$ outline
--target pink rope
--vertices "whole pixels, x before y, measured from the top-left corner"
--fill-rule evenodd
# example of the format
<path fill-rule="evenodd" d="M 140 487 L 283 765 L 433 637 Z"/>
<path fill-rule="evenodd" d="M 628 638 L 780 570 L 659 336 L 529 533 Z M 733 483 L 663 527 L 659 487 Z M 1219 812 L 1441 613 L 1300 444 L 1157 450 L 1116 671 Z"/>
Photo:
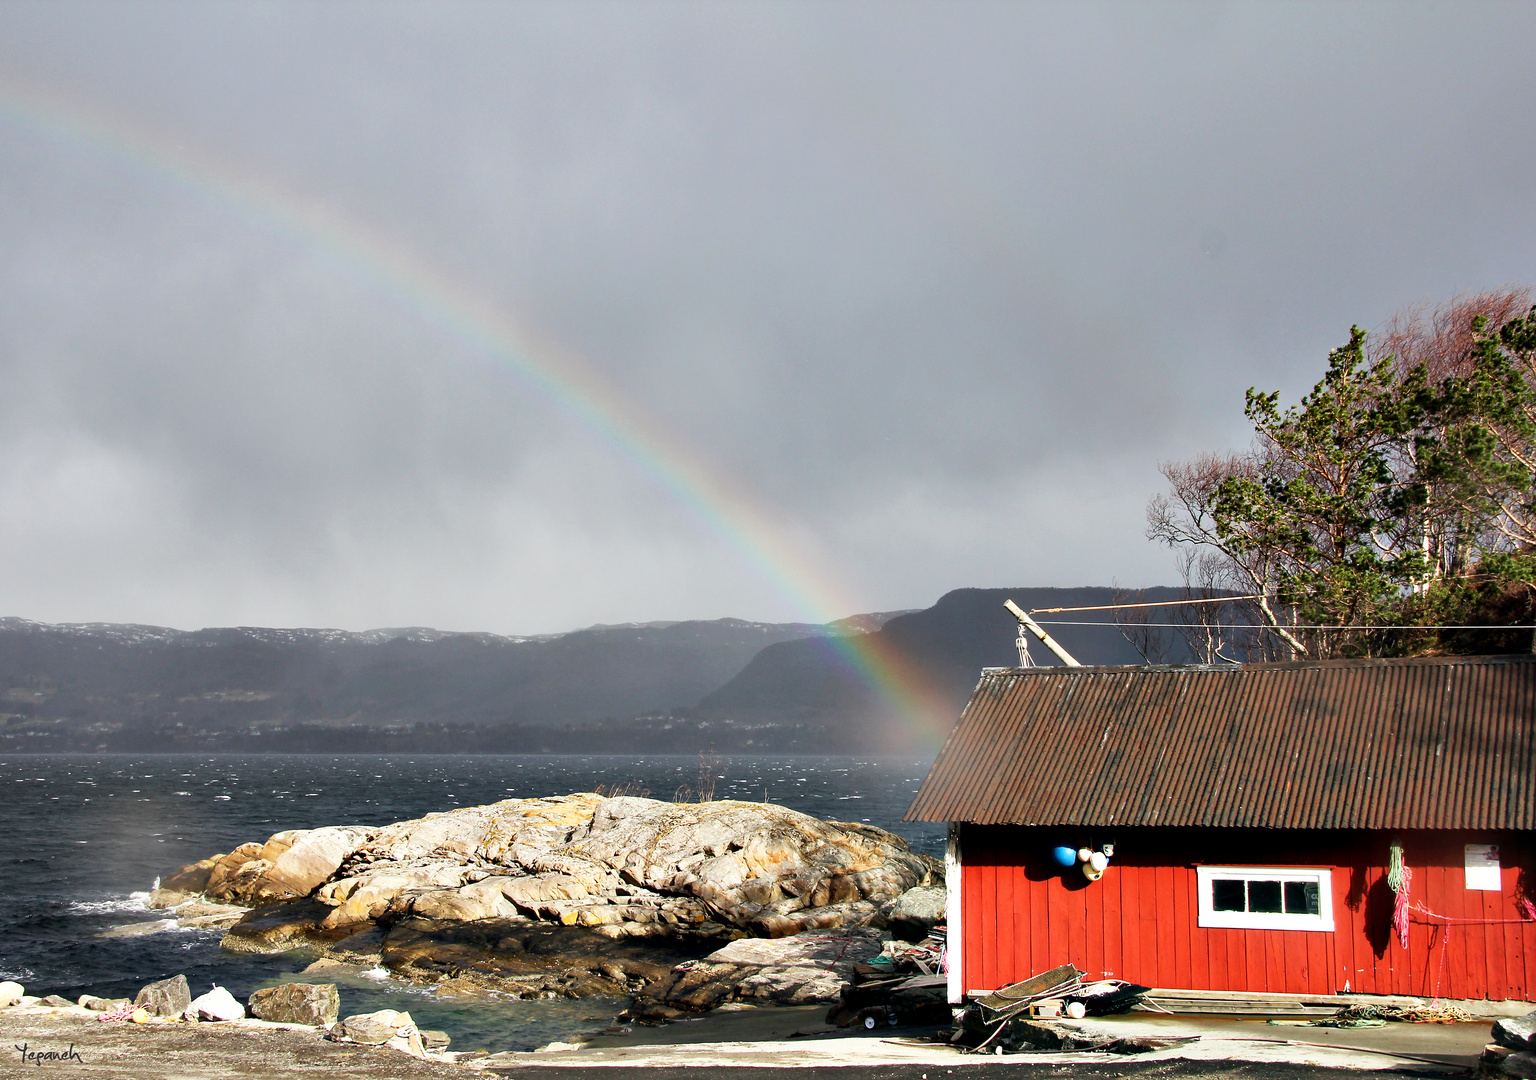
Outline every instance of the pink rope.
<path fill-rule="evenodd" d="M 118 1006 L 114 1009 L 103 1013 L 95 1018 L 99 1022 L 119 1022 L 129 1020 L 137 1008 L 129 1001 Z"/>
<path fill-rule="evenodd" d="M 1401 946 L 1406 949 L 1409 943 L 1409 897 L 1411 877 L 1411 869 L 1404 864 L 1401 873 L 1401 886 L 1396 892 L 1392 922 Z"/>

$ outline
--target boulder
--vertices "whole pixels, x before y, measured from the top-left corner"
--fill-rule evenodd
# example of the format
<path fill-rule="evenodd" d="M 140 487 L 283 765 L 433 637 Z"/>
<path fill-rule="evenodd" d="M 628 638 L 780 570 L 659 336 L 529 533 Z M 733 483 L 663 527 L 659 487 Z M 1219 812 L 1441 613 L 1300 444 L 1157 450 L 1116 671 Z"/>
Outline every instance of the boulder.
<path fill-rule="evenodd" d="M 945 885 L 916 886 L 902 894 L 891 908 L 888 917 L 888 927 L 894 938 L 909 942 L 918 942 L 925 938 L 932 927 L 944 921 L 947 897 Z"/>
<path fill-rule="evenodd" d="M 108 1012 L 113 1012 L 130 1003 L 128 998 L 116 999 L 110 999 L 102 998 L 91 995 L 81 995 L 76 1004 L 81 1007 L 91 1011 Z"/>
<path fill-rule="evenodd" d="M 642 993 L 637 1001 L 638 1015 L 655 1016 L 653 1005 L 689 1012 L 702 1012 L 732 1001 L 755 1004 L 802 1005 L 838 1001 L 844 984 L 852 980 L 854 964 L 866 962 L 880 953 L 884 942 L 880 933 L 868 928 L 855 928 L 776 939 L 737 939 L 698 962 L 678 965 L 668 979 Z"/>
<path fill-rule="evenodd" d="M 39 999 L 38 1005 L 51 1008 L 65 1008 L 74 1006 L 76 1004 L 61 996 L 54 994 L 50 994 Z"/>
<path fill-rule="evenodd" d="M 185 976 L 180 974 L 170 978 L 150 983 L 140 989 L 134 1000 L 135 1006 L 144 1008 L 154 1015 L 173 1018 L 181 1016 L 191 1004 L 190 990 Z"/>
<path fill-rule="evenodd" d="M 384 1045 L 397 1038 L 406 1038 L 417 1033 L 417 1028 L 408 1011 L 381 1010 L 372 1013 L 352 1015 L 342 1020 L 338 1029 L 341 1036 L 354 1042 L 367 1045 Z"/>
<path fill-rule="evenodd" d="M 183 1013 L 185 1019 L 216 1022 L 242 1019 L 246 1016 L 244 1008 L 226 988 L 215 985 L 210 991 L 192 1000 Z"/>
<path fill-rule="evenodd" d="M 251 996 L 248 1005 L 250 1014 L 260 1019 L 276 1022 L 328 1026 L 336 1022 L 339 1012 L 339 996 L 336 984 L 290 983 L 256 990 Z"/>
<path fill-rule="evenodd" d="M 1492 1036 L 1498 1044 L 1518 1050 L 1525 1050 L 1536 1046 L 1536 1010 L 1523 1016 L 1501 1018 L 1492 1025 Z"/>
<path fill-rule="evenodd" d="M 18 1004 L 25 995 L 25 991 L 23 985 L 14 981 L 0 982 L 0 1007 L 9 1007 Z"/>

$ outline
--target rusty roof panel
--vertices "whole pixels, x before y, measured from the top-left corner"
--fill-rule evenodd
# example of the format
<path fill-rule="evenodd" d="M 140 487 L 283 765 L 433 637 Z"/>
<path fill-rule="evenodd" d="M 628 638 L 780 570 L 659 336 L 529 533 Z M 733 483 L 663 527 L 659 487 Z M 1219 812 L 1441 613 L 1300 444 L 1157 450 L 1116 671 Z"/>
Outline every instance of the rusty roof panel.
<path fill-rule="evenodd" d="M 1315 662 L 1218 667 L 988 669 L 906 815 L 908 820 L 987 823 L 1312 828 L 1536 828 L 1536 656 Z"/>

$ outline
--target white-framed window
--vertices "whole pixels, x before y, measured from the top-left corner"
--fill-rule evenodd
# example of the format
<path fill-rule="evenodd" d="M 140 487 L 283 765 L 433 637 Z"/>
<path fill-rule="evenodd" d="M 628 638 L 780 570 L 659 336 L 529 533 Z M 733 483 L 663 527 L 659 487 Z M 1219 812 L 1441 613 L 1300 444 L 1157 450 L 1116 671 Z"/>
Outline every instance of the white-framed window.
<path fill-rule="evenodd" d="M 1199 927 L 1328 931 L 1334 931 L 1331 882 L 1331 871 L 1327 869 L 1208 866 L 1196 867 L 1199 899 L 1198 922 Z"/>

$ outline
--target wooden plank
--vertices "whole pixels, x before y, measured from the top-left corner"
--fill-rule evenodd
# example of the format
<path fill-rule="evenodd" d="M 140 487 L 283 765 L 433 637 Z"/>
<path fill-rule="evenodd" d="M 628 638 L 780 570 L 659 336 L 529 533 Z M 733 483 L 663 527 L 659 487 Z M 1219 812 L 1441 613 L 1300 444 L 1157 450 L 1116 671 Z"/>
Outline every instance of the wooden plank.
<path fill-rule="evenodd" d="M 1048 881 L 1047 903 L 1048 920 L 1047 937 L 1049 947 L 1047 955 L 1050 967 L 1068 963 L 1071 955 L 1071 943 L 1068 936 L 1066 907 L 1070 903 L 1063 880 L 1063 875 L 1055 875 Z"/>
<path fill-rule="evenodd" d="M 1008 860 L 1000 860 L 994 878 L 996 913 L 995 945 L 996 967 L 992 983 L 993 987 L 1001 987 L 1017 981 L 1021 977 L 1015 948 L 1014 917 L 1016 902 L 1013 890 L 1014 868 Z"/>
<path fill-rule="evenodd" d="M 1110 888 L 1113 871 L 1108 870 L 1097 882 L 1091 884 L 1083 894 L 1082 937 L 1079 952 L 1080 959 L 1073 962 L 1086 973 L 1085 977 L 1091 980 L 1102 979 L 1106 968 L 1104 957 L 1104 910 L 1106 895 Z"/>
<path fill-rule="evenodd" d="M 1192 911 L 1190 905 L 1191 889 L 1189 880 L 1193 875 L 1183 867 L 1170 867 L 1169 881 L 1173 911 L 1173 959 L 1175 985 L 1190 988 L 1196 985 L 1192 977 L 1191 940 L 1198 912 Z"/>
<path fill-rule="evenodd" d="M 1308 979 L 1308 963 L 1306 938 L 1311 935 L 1304 931 L 1278 931 L 1281 958 L 1280 967 L 1281 992 L 1294 993 L 1305 993 L 1313 991 Z"/>
<path fill-rule="evenodd" d="M 1305 932 L 1307 955 L 1308 993 L 1329 994 L 1338 992 L 1338 987 L 1333 978 L 1335 970 L 1333 955 L 1334 940 L 1338 935 L 1324 932 Z"/>
<path fill-rule="evenodd" d="M 1013 970 L 1012 982 L 1039 969 L 1034 968 L 1032 955 L 1033 947 L 1031 924 L 1033 908 L 1036 901 L 1036 883 L 1031 882 L 1024 866 L 1016 866 L 1013 871 L 1011 887 L 1012 907 L 1010 914 L 1013 930 L 1013 947 L 1011 951 Z"/>
<path fill-rule="evenodd" d="M 1115 868 L 1113 863 L 1104 880 L 1109 886 L 1104 893 L 1103 906 L 1103 966 L 1109 977 L 1121 978 L 1125 970 L 1123 932 L 1125 913 L 1129 910 L 1124 903 L 1124 893 L 1127 875 L 1124 868 Z"/>
<path fill-rule="evenodd" d="M 1227 973 L 1224 989 L 1233 989 L 1249 985 L 1248 979 L 1247 942 L 1246 931 L 1227 929 L 1220 932 L 1226 943 L 1227 961 Z"/>
<path fill-rule="evenodd" d="M 1049 959 L 1049 890 L 1053 878 L 1029 882 L 1030 973 L 1046 970 L 1055 966 Z"/>
<path fill-rule="evenodd" d="M 1156 950 L 1154 961 L 1158 984 L 1164 986 L 1177 985 L 1176 951 L 1173 876 L 1172 866 L 1160 865 L 1154 869 L 1153 879 L 1154 883 L 1156 930 L 1155 936 Z"/>
<path fill-rule="evenodd" d="M 975 862 L 968 861 L 964 869 L 966 894 L 964 908 L 970 916 L 965 969 L 967 991 L 996 989 L 989 984 L 987 970 L 989 959 L 988 954 L 992 946 L 992 927 L 995 914 L 987 900 L 985 889 L 986 866 L 979 859 Z M 979 849 L 980 843 L 972 845 Z"/>
<path fill-rule="evenodd" d="M 1514 916 L 1512 905 L 1505 903 L 1505 896 L 1513 894 L 1515 873 L 1505 866 L 1501 871 L 1499 892 L 1482 892 L 1481 917 L 1491 921 L 1484 926 L 1486 977 L 1486 996 L 1496 1001 L 1510 998 L 1507 956 L 1509 952 L 1508 925 L 1494 921 Z"/>
<path fill-rule="evenodd" d="M 1443 955 L 1435 959 L 1437 978 L 1443 972 L 1437 992 L 1440 996 L 1481 999 L 1487 997 L 1487 969 L 1482 954 L 1486 949 L 1486 927 L 1468 922 L 1449 924 L 1442 932 L 1446 937 L 1441 946 Z M 1435 909 L 1453 919 L 1472 920 L 1481 917 L 1479 893 L 1465 889 L 1465 873 L 1462 859 L 1457 857 L 1455 866 L 1440 868 L 1444 891 L 1443 906 Z"/>
<path fill-rule="evenodd" d="M 1263 936 L 1265 990 L 1269 992 L 1297 992 L 1289 989 L 1289 982 L 1286 976 L 1286 960 L 1285 956 L 1286 944 L 1291 935 L 1284 931 L 1264 931 Z"/>
<path fill-rule="evenodd" d="M 1131 981 L 1150 986 L 1159 984 L 1158 941 L 1157 935 L 1158 921 L 1156 902 L 1156 879 L 1155 866 L 1138 867 L 1136 900 L 1138 916 L 1138 950 L 1137 975 L 1131 977 Z"/>

